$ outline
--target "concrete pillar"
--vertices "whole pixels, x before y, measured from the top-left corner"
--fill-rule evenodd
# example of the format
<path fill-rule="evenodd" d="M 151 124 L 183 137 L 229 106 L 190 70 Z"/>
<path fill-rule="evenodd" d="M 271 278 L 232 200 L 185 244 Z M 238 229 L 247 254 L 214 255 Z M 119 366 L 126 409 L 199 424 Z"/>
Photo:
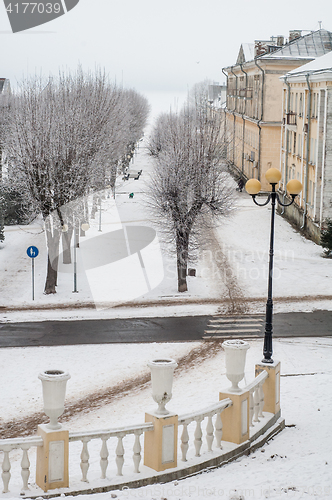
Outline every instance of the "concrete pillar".
<path fill-rule="evenodd" d="M 220 393 L 219 394 L 219 400 L 230 398 L 234 404 L 231 407 L 227 408 L 221 413 L 222 427 L 222 440 L 231 442 L 237 444 L 241 444 L 249 439 L 249 391 L 243 391 L 235 392 L 225 391 Z"/>
<path fill-rule="evenodd" d="M 263 385 L 264 399 L 264 406 L 263 411 L 268 412 L 275 414 L 279 412 L 280 408 L 280 370 L 281 366 L 279 361 L 275 361 L 271 364 L 260 363 L 255 365 L 255 376 L 259 375 L 263 370 L 267 371 L 269 376 L 265 381 Z"/>
<path fill-rule="evenodd" d="M 162 416 L 159 415 L 146 413 L 145 416 L 145 422 L 152 422 L 154 425 L 154 430 L 145 432 L 144 437 L 144 465 L 145 465 L 159 472 L 177 466 L 177 452 L 178 430 L 178 416 L 172 413 Z"/>
<path fill-rule="evenodd" d="M 44 443 L 42 447 L 37 447 L 37 456 L 36 479 L 37 485 L 45 492 L 51 489 L 69 487 L 69 472 L 68 467 L 69 445 L 69 431 L 62 428 L 58 430 L 49 429 L 46 425 L 38 425 L 37 434 L 41 436 Z"/>

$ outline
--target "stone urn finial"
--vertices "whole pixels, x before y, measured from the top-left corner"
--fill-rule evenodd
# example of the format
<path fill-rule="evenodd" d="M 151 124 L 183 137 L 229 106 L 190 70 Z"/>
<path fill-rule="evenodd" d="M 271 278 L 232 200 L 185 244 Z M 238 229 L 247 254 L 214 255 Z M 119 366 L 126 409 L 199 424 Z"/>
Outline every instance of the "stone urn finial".
<path fill-rule="evenodd" d="M 158 414 L 165 415 L 170 412 L 165 408 L 166 403 L 170 401 L 172 394 L 173 374 L 176 367 L 178 366 L 175 360 L 171 359 L 164 359 L 158 359 L 148 362 L 148 365 L 151 370 L 152 392 L 152 396 L 154 400 L 158 405 L 158 408 L 155 413 Z"/>
<path fill-rule="evenodd" d="M 226 373 L 227 378 L 231 381 L 232 385 L 233 386 L 229 389 L 233 392 L 238 392 L 241 390 L 238 386 L 238 383 L 242 380 L 244 376 L 246 356 L 247 351 L 250 346 L 248 342 L 242 340 L 232 339 L 224 341 L 222 345 L 225 351 Z"/>
<path fill-rule="evenodd" d="M 59 370 L 48 370 L 39 374 L 38 378 L 42 381 L 43 396 L 44 404 L 44 412 L 50 419 L 50 423 L 46 424 L 49 429 L 60 429 L 61 425 L 58 421 L 58 417 L 60 417 L 64 410 L 64 405 L 67 381 L 70 377 L 70 373 Z"/>

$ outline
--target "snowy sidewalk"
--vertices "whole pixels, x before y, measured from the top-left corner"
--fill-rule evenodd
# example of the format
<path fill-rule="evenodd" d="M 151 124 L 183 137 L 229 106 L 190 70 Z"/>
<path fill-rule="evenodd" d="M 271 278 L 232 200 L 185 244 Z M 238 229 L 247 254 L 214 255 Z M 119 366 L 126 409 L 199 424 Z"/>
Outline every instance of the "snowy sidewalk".
<path fill-rule="evenodd" d="M 185 500 L 191 498 L 224 498 L 229 500 L 235 489 L 245 500 L 267 498 L 287 498 L 298 499 L 309 498 L 332 499 L 332 475 L 331 462 L 332 436 L 329 431 L 332 408 L 331 393 L 331 370 L 332 338 L 307 339 L 275 339 L 274 344 L 274 358 L 281 361 L 281 403 L 282 415 L 286 421 L 286 429 L 261 449 L 221 468 L 187 479 L 161 485 L 149 486 L 137 489 L 111 492 L 119 498 L 145 498 Z M 3 384 L 1 403 L 4 420 L 42 407 L 41 384 L 37 377 L 39 372 L 45 368 L 55 367 L 70 371 L 72 377 L 68 383 L 68 402 L 98 388 L 112 385 L 147 370 L 146 362 L 156 356 L 177 357 L 188 352 L 189 344 L 150 344 L 148 345 L 76 346 L 11 349 L 1 350 L 3 361 L 0 374 Z M 213 404 L 218 400 L 218 392 L 229 385 L 225 375 L 224 352 L 222 351 L 192 368 L 175 374 L 172 400 L 168 405 L 170 409 L 182 414 Z M 152 400 L 150 386 L 143 390 L 134 391 L 123 398 L 119 397 L 110 404 L 75 417 L 65 425 L 72 431 L 101 429 L 144 422 L 144 412 L 151 410 L 155 404 Z M 250 341 L 244 383 L 249 383 L 254 377 L 254 364 L 262 358 L 262 340 Z M 95 500 L 110 499 L 111 493 L 93 495 Z M 34 476 L 34 456 L 31 460 L 31 482 Z M 92 461 L 98 463 L 99 455 L 90 457 Z M 13 478 L 17 475 L 14 463 L 12 469 Z M 19 371 L 10 368 L 20 365 Z M 110 465 L 114 461 L 110 455 Z"/>

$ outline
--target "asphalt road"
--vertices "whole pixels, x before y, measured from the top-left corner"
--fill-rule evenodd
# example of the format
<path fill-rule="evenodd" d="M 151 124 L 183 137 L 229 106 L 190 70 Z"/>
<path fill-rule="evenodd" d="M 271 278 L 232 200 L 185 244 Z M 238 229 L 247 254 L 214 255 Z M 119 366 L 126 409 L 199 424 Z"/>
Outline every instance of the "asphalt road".
<path fill-rule="evenodd" d="M 115 343 L 169 342 L 180 341 L 198 341 L 202 339 L 212 316 L 128 319 L 93 320 L 71 321 L 52 321 L 16 323 L 0 323 L 0 347 L 46 346 L 65 345 Z M 275 314 L 273 322 L 274 328 L 274 337 L 332 336 L 332 311 L 317 311 L 309 313 L 293 313 Z M 264 320 L 262 326 L 257 336 L 264 336 Z M 232 318 L 228 318 L 230 329 L 232 328 Z M 249 333 L 243 337 L 251 337 Z M 255 316 L 246 316 L 250 318 Z"/>

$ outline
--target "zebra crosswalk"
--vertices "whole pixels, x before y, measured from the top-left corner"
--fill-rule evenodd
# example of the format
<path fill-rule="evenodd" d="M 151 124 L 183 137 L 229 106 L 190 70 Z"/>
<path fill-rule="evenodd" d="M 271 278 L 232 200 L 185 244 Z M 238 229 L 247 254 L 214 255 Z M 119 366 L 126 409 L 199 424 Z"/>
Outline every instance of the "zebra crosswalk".
<path fill-rule="evenodd" d="M 256 315 L 251 317 L 245 316 L 232 316 L 228 317 L 222 316 L 216 316 L 210 319 L 202 338 L 208 340 L 224 338 L 257 338 L 262 336 L 264 317 Z"/>

